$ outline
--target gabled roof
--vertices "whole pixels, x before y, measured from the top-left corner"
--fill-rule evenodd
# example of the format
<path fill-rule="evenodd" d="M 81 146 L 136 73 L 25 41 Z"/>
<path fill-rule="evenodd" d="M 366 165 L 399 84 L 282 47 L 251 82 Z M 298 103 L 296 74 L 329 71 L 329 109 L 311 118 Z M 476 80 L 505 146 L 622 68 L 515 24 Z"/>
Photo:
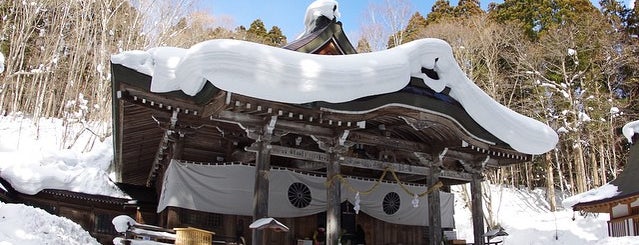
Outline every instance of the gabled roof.
<path fill-rule="evenodd" d="M 609 212 L 609 206 L 613 206 L 619 203 L 629 203 L 639 198 L 639 182 L 637 178 L 639 175 L 639 143 L 635 142 L 638 138 L 639 134 L 635 134 L 633 142 L 635 143 L 630 146 L 628 159 L 625 165 L 623 172 L 618 175 L 615 179 L 611 181 L 608 185 L 612 185 L 617 187 L 617 194 L 611 197 L 585 202 L 578 203 L 573 206 L 573 210 L 577 211 L 582 210 L 593 212 Z"/>
<path fill-rule="evenodd" d="M 348 39 L 343 30 L 341 22 L 336 21 L 336 19 L 330 20 L 324 16 L 321 16 L 316 23 L 315 29 L 309 33 L 287 44 L 282 48 L 305 53 L 322 54 L 336 55 L 355 54 L 357 52 Z"/>

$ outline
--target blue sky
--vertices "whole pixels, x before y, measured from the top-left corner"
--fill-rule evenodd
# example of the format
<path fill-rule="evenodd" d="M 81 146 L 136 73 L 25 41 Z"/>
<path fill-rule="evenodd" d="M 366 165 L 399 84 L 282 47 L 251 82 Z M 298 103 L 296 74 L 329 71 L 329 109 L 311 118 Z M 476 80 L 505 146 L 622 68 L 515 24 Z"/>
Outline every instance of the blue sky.
<path fill-rule="evenodd" d="M 279 26 L 290 41 L 305 29 L 303 24 L 306 7 L 315 0 L 270 0 L 266 1 L 244 0 L 203 0 L 203 6 L 211 13 L 215 16 L 219 16 L 223 15 L 232 16 L 234 20 L 234 26 L 242 25 L 247 27 L 256 19 L 260 19 L 265 23 L 267 30 L 275 25 Z M 371 3 L 379 4 L 384 2 L 381 0 L 338 0 L 341 16 L 338 20 L 342 22 L 348 36 L 359 36 L 357 33 L 361 25 L 363 17 L 363 13 Z M 414 10 L 424 14 L 430 12 L 434 0 L 409 0 Z M 482 6 L 485 8 L 490 1 L 482 0 Z M 456 4 L 457 0 L 452 0 L 450 4 Z"/>
<path fill-rule="evenodd" d="M 202 7 L 215 16 L 232 16 L 234 21 L 233 26 L 237 26 L 242 25 L 248 27 L 256 19 L 260 19 L 265 23 L 267 30 L 275 25 L 279 26 L 287 37 L 289 41 L 293 40 L 304 28 L 303 23 L 306 7 L 315 0 L 270 0 L 266 1 L 246 0 L 203 0 Z M 339 19 L 342 23 L 348 36 L 352 38 L 359 36 L 358 32 L 361 26 L 363 19 L 363 13 L 370 4 L 378 4 L 383 3 L 383 0 L 338 0 L 341 16 Z M 430 10 L 434 0 L 409 0 L 415 11 L 419 11 L 424 17 Z M 500 0 L 481 0 L 482 7 L 485 9 L 490 2 L 503 2 Z M 458 0 L 450 0 L 451 4 L 456 4 Z M 627 4 L 635 0 L 622 0 Z M 598 0 L 592 0 L 593 3 L 597 4 Z"/>

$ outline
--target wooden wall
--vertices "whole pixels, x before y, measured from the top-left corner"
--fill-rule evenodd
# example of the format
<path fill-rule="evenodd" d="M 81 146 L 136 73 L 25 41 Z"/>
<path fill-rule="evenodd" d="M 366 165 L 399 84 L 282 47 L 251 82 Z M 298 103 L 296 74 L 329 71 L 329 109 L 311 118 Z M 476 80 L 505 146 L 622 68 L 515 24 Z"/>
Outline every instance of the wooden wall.
<path fill-rule="evenodd" d="M 389 223 L 376 219 L 362 212 L 356 215 L 357 224 L 361 225 L 365 232 L 367 245 L 414 245 L 427 244 L 425 239 L 427 235 L 426 231 L 427 227 L 419 226 L 415 226 L 401 225 Z"/>
<path fill-rule="evenodd" d="M 378 220 L 362 212 L 355 216 L 356 224 L 361 225 L 365 232 L 367 245 L 415 245 L 426 244 L 427 227 L 419 226 L 413 226 L 393 224 Z M 190 226 L 215 232 L 214 240 L 219 241 L 236 242 L 239 235 L 243 236 L 247 244 L 251 244 L 251 231 L 248 227 L 252 221 L 251 216 L 222 215 L 222 224 L 218 227 L 211 227 L 195 224 L 187 224 L 181 223 L 179 215 L 186 210 L 170 207 L 166 211 L 166 217 L 168 217 L 167 228 L 184 227 Z M 265 241 L 271 245 L 296 245 L 298 240 L 312 240 L 313 234 L 325 217 L 321 214 L 295 218 L 283 218 L 277 219 L 289 228 L 290 232 L 281 232 L 269 231 L 265 232 Z"/>

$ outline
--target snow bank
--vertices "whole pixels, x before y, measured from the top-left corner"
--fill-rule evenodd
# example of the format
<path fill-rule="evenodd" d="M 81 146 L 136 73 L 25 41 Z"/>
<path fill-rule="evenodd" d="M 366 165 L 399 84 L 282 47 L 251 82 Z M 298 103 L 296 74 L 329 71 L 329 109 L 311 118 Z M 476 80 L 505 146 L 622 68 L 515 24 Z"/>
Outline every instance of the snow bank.
<path fill-rule="evenodd" d="M 5 245 L 15 244 L 26 245 L 57 244 L 67 244 L 71 245 L 76 244 L 81 245 L 94 244 L 99 245 L 96 239 L 90 236 L 88 232 L 84 230 L 77 224 L 65 218 L 52 215 L 41 209 L 35 208 L 21 204 L 8 204 L 0 202 L 0 244 Z"/>
<path fill-rule="evenodd" d="M 589 215 L 585 217 L 580 216 L 569 210 L 562 210 L 554 212 L 549 211 L 549 205 L 546 200 L 546 194 L 544 189 L 536 189 L 531 191 L 495 185 L 483 185 L 484 191 L 489 191 L 488 196 L 492 197 L 492 206 L 493 219 L 504 228 L 509 235 L 501 238 L 495 238 L 491 241 L 503 240 L 505 244 L 521 244 L 544 245 L 552 244 L 609 245 L 638 245 L 639 241 L 636 237 L 608 237 L 607 228 L 608 215 Z M 469 184 L 465 185 L 453 186 L 452 190 L 455 195 L 455 218 L 458 237 L 469 242 L 473 242 L 472 220 L 468 203 L 464 201 L 464 187 L 469 194 Z M 485 213 L 488 214 L 486 202 L 484 204 Z"/>

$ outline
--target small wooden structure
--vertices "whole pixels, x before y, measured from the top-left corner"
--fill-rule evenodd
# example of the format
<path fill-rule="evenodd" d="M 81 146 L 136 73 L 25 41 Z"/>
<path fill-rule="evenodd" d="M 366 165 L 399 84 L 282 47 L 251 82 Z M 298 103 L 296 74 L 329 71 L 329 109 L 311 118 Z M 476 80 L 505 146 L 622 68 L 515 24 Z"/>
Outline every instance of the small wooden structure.
<path fill-rule="evenodd" d="M 498 167 L 528 161 L 532 156 L 517 151 L 477 124 L 466 112 L 459 103 L 445 93 L 436 93 L 425 85 L 420 78 L 412 78 L 406 87 L 394 93 L 371 96 L 343 103 L 318 102 L 303 104 L 294 104 L 263 100 L 221 90 L 208 83 L 196 96 L 189 96 L 180 91 L 165 93 L 150 93 L 150 77 L 119 64 L 112 64 L 114 152 L 118 182 L 154 188 L 160 195 L 163 177 L 171 159 L 199 162 L 241 162 L 256 166 L 255 180 L 246 180 L 248 185 L 254 185 L 253 216 L 211 214 L 171 207 L 158 214 L 158 224 L 167 228 L 182 227 L 187 223 L 192 226 L 214 231 L 224 237 L 245 237 L 253 244 L 294 244 L 298 239 L 310 236 L 318 224 L 326 225 L 328 244 L 336 244 L 344 222 L 363 225 L 369 244 L 441 244 L 442 238 L 439 192 L 434 190 L 428 194 L 429 208 L 429 227 L 399 225 L 381 221 L 362 213 L 345 217 L 344 204 L 340 203 L 340 181 L 333 182 L 326 187 L 327 202 L 326 213 L 307 217 L 279 219 L 290 228 L 290 232 L 264 237 L 261 230 L 254 230 L 251 236 L 247 225 L 258 219 L 268 217 L 269 171 L 272 167 L 282 167 L 300 172 L 320 174 L 331 180 L 339 176 L 351 176 L 375 179 L 391 168 L 401 182 L 434 186 L 441 183 L 445 192 L 452 185 L 471 183 L 473 220 L 476 244 L 483 244 L 484 226 L 481 193 L 482 170 L 487 167 Z M 285 49 L 316 54 L 343 55 L 355 54 L 355 50 L 344 33 L 340 22 L 325 19 L 309 34 L 287 45 Z M 186 222 L 191 212 L 205 217 L 199 222 Z M 355 110 L 364 113 L 342 113 Z"/>
<path fill-rule="evenodd" d="M 45 189 L 34 195 L 30 195 L 18 192 L 7 182 L 0 178 L 0 183 L 7 191 L 0 189 L 0 201 L 11 203 L 19 203 L 35 207 L 40 208 L 51 214 L 67 218 L 78 224 L 87 231 L 102 244 L 112 243 L 113 238 L 118 235 L 111 222 L 113 218 L 121 214 L 125 214 L 145 222 L 155 222 L 155 220 L 148 218 L 156 216 L 153 207 L 155 204 L 146 202 L 146 199 L 139 200 L 139 202 L 134 203 L 129 199 L 73 192 L 63 190 Z M 148 190 L 143 190 L 147 195 L 151 194 L 150 197 L 155 198 L 153 192 L 149 193 Z M 127 186 L 120 185 L 123 190 L 127 190 Z"/>
<path fill-rule="evenodd" d="M 629 156 L 623 172 L 605 186 L 616 186 L 618 193 L 611 197 L 577 203 L 573 207 L 573 211 L 578 211 L 596 213 L 607 213 L 611 216 L 608 222 L 608 232 L 610 237 L 633 236 L 639 236 L 639 182 L 636 177 L 639 176 L 639 144 L 635 142 L 639 139 L 639 134 L 635 134 L 632 138 L 634 143 L 630 147 Z"/>

